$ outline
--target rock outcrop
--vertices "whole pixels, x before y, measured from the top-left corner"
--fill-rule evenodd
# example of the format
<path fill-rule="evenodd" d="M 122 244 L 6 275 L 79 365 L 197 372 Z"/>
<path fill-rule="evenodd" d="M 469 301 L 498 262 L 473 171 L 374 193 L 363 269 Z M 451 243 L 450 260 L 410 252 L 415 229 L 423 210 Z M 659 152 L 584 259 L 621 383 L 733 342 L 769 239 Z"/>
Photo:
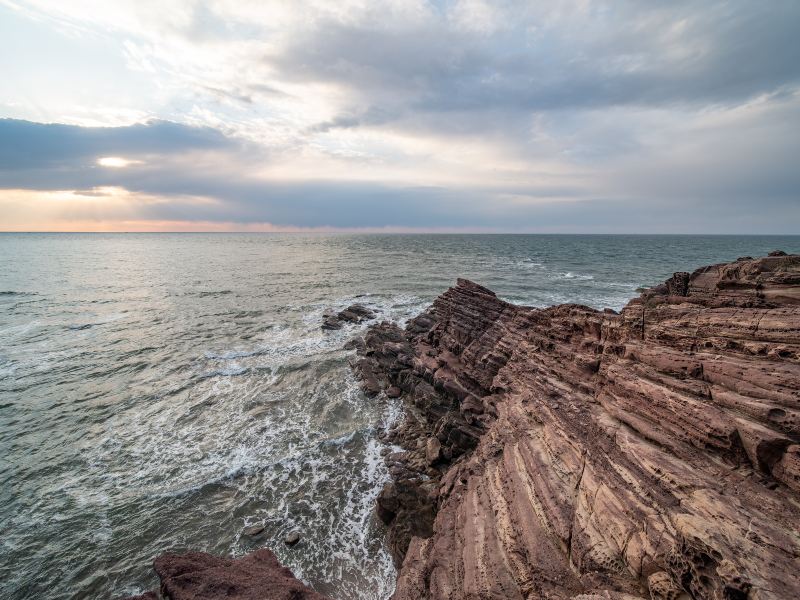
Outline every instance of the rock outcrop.
<path fill-rule="evenodd" d="M 768 257 L 706 267 L 691 274 L 682 272 L 630 302 L 619 314 L 571 304 L 539 309 L 510 305 L 477 284 L 462 279 L 403 329 L 388 323 L 375 324 L 356 345 L 360 358 L 355 365 L 371 395 L 387 389 L 404 399 L 406 418 L 389 436 L 405 450 L 386 456 L 393 480 L 379 496 L 377 513 L 389 526 L 389 543 L 401 568 L 394 600 L 532 599 L 714 598 L 759 600 L 800 598 L 800 256 L 774 252 Z"/>
<path fill-rule="evenodd" d="M 342 328 L 345 324 L 352 323 L 360 323 L 374 319 L 376 315 L 375 311 L 361 304 L 352 304 L 340 312 L 326 311 L 323 315 L 323 322 L 321 328 L 324 330 L 337 330 Z"/>
<path fill-rule="evenodd" d="M 288 568 L 281 566 L 274 554 L 269 549 L 261 549 L 237 559 L 223 558 L 200 552 L 191 552 L 184 554 L 164 554 L 155 559 L 154 568 L 161 581 L 160 594 L 166 600 L 327 600 L 324 596 L 315 592 L 296 579 Z M 149 592 L 127 600 L 158 600 L 157 592 Z"/>

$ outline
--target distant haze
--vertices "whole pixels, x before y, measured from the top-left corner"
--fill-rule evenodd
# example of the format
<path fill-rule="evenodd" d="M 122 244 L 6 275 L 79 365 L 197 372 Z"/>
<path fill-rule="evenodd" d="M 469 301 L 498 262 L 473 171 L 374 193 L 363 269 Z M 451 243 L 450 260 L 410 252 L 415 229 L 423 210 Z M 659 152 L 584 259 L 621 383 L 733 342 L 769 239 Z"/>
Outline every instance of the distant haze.
<path fill-rule="evenodd" d="M 0 0 L 0 231 L 330 231 L 800 233 L 800 3 L 796 0 L 643 2 L 639 0 L 514 2 L 473 0 L 320 1 L 180 0 Z"/>

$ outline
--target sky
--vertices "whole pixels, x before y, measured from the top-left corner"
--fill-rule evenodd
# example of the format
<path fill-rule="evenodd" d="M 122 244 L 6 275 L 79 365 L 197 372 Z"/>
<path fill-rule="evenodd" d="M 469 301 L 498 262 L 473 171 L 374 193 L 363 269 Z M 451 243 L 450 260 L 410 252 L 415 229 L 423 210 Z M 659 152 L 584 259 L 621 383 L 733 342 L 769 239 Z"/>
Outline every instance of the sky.
<path fill-rule="evenodd" d="M 796 0 L 607 0 L 542 1 L 424 0 L 253 1 L 249 0 L 0 0 L 0 231 L 370 231 L 633 233 L 800 233 L 800 3 Z"/>

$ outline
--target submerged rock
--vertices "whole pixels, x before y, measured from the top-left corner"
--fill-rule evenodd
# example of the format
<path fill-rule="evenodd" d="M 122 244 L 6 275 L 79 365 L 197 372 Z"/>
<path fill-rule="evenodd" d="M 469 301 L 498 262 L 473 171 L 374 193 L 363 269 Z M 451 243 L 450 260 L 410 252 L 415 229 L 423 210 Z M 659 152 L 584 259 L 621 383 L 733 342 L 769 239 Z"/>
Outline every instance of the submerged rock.
<path fill-rule="evenodd" d="M 644 291 L 618 314 L 572 304 L 536 309 L 507 304 L 481 285 L 462 279 L 403 329 L 385 322 L 372 326 L 356 346 L 361 358 L 353 364 L 371 394 L 399 387 L 407 404 L 403 423 L 390 432 L 387 440 L 406 449 L 385 456 L 392 479 L 377 498 L 377 513 L 388 527 L 388 541 L 400 570 L 394 600 L 428 600 L 466 598 L 747 598 L 763 600 L 800 597 L 800 344 L 800 256 L 774 252 L 769 257 L 737 261 L 676 274 L 662 285 Z"/>
<path fill-rule="evenodd" d="M 264 525 L 258 524 L 256 525 L 249 526 L 243 529 L 243 534 L 247 536 L 254 537 L 260 535 L 265 529 Z"/>
<path fill-rule="evenodd" d="M 284 539 L 284 543 L 288 546 L 293 546 L 297 544 L 301 539 L 301 535 L 297 532 L 292 532 L 287 535 Z"/>

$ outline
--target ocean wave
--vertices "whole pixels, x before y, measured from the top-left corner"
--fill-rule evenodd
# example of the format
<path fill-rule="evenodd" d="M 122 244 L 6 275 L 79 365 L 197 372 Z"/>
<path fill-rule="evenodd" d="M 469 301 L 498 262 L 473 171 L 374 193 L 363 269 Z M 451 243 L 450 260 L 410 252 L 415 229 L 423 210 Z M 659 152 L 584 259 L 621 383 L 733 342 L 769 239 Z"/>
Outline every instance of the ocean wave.
<path fill-rule="evenodd" d="M 226 290 L 217 290 L 194 292 L 192 295 L 199 297 L 214 297 L 228 295 L 233 294 L 233 291 L 225 289 Z"/>
<path fill-rule="evenodd" d="M 321 443 L 328 446 L 339 446 L 344 445 L 353 441 L 355 437 L 359 432 L 359 430 L 355 430 L 347 434 L 335 438 L 324 440 Z"/>
<path fill-rule="evenodd" d="M 245 350 L 223 352 L 219 353 L 211 351 L 206 351 L 204 354 L 205 358 L 212 360 L 228 360 L 263 355 L 267 351 L 264 349 L 254 349 L 256 350 L 243 351 Z"/>
<path fill-rule="evenodd" d="M 565 272 L 559 273 L 556 275 L 561 278 L 571 280 L 571 279 L 578 280 L 585 280 L 587 281 L 594 280 L 594 276 L 586 274 L 580 274 L 569 271 Z"/>
<path fill-rule="evenodd" d="M 249 372 L 249 368 L 241 366 L 232 366 L 232 367 L 216 369 L 200 374 L 198 377 L 202 379 L 217 377 L 230 377 L 243 375 Z"/>

